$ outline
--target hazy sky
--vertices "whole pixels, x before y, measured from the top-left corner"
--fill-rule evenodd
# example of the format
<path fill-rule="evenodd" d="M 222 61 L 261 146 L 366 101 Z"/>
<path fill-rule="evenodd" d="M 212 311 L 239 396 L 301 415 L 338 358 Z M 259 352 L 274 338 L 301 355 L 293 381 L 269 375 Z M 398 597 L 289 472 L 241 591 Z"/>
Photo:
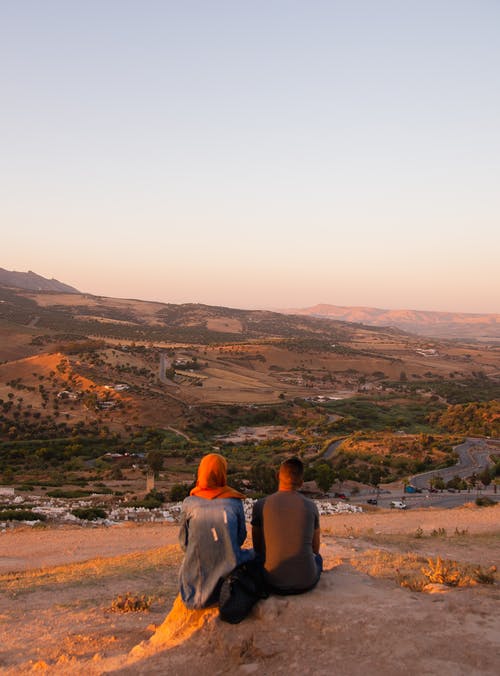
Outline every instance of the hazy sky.
<path fill-rule="evenodd" d="M 302 307 L 316 303 L 500 313 L 500 2 L 496 0 L 287 0 L 196 0 L 0 0 L 0 220 L 2 227 L 0 267 L 51 276 L 91 293 L 175 302 L 200 302 L 238 307 Z"/>

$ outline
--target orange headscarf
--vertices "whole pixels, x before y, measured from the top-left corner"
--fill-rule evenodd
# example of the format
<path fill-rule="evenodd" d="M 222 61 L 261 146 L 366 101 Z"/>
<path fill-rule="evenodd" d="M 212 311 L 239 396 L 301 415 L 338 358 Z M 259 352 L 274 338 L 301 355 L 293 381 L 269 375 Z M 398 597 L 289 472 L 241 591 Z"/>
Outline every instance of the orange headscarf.
<path fill-rule="evenodd" d="M 198 470 L 196 486 L 191 490 L 190 494 L 196 496 L 208 499 L 223 498 L 235 498 L 244 499 L 245 495 L 226 485 L 227 475 L 227 462 L 224 457 L 218 454 L 208 454 L 202 458 Z"/>

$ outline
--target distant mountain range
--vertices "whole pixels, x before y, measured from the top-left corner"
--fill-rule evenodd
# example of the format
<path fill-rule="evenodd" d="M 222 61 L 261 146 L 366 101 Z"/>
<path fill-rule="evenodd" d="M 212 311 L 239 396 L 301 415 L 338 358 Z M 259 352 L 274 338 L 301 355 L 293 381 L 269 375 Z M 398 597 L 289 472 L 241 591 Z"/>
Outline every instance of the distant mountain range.
<path fill-rule="evenodd" d="M 47 279 L 31 271 L 26 272 L 10 271 L 0 268 L 0 285 L 35 291 L 51 291 L 65 293 L 80 293 L 77 289 L 61 282 L 55 279 Z"/>
<path fill-rule="evenodd" d="M 405 310 L 391 310 L 368 307 L 350 307 L 325 304 L 319 304 L 308 308 L 280 310 L 286 314 L 304 315 L 375 326 L 393 327 L 409 332 L 438 338 L 492 340 L 500 340 L 500 314 L 482 314 Z"/>
<path fill-rule="evenodd" d="M 491 342 L 500 341 L 500 315 L 408 310 L 392 310 L 369 307 L 356 307 L 319 304 L 311 307 L 296 309 L 285 309 L 277 311 L 283 315 L 300 315 L 322 320 L 326 319 L 377 327 L 394 328 L 419 335 L 443 339 L 477 340 Z M 76 288 L 54 279 L 48 279 L 31 271 L 27 272 L 10 271 L 0 268 L 0 286 L 12 287 L 26 291 L 54 292 L 68 294 L 81 294 Z M 175 306 L 168 304 L 164 306 L 189 315 L 195 307 L 197 314 L 204 308 L 208 311 L 209 306 L 187 304 L 183 306 Z M 209 314 L 216 310 L 229 317 L 244 315 L 246 311 L 226 308 L 211 308 Z M 274 326 L 275 320 L 271 321 L 273 313 L 260 313 L 267 318 L 264 323 L 270 323 Z M 253 323 L 259 313 L 253 312 Z"/>

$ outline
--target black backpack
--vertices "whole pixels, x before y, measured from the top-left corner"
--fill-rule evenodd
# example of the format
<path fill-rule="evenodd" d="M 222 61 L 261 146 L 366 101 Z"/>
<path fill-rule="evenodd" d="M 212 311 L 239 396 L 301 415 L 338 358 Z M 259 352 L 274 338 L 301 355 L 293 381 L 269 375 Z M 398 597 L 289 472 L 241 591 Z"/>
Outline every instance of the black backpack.
<path fill-rule="evenodd" d="M 263 568 L 261 564 L 253 560 L 239 565 L 225 578 L 220 589 L 219 604 L 219 611 L 221 620 L 233 624 L 241 622 L 250 612 L 256 602 L 269 596 L 266 586 Z"/>

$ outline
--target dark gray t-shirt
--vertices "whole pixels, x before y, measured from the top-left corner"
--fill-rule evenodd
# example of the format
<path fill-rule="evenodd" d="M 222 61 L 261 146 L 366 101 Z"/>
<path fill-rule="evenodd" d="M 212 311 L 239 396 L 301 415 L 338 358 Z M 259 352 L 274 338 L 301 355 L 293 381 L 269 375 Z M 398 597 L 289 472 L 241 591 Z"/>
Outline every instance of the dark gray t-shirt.
<path fill-rule="evenodd" d="M 319 513 L 314 502 L 295 491 L 279 491 L 256 502 L 253 509 L 252 525 L 262 529 L 265 548 L 265 566 L 269 583 L 280 590 L 305 590 L 313 586 L 318 578 L 318 571 L 312 547 L 313 536 L 315 529 L 319 528 Z"/>

